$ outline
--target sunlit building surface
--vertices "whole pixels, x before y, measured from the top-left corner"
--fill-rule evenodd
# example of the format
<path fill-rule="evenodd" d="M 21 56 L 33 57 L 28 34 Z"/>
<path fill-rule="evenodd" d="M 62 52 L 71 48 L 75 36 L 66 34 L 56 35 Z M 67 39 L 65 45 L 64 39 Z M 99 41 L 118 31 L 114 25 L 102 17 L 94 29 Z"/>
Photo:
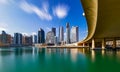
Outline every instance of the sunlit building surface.
<path fill-rule="evenodd" d="M 60 42 L 64 41 L 64 29 L 61 25 L 61 27 L 59 27 L 59 42 L 62 43 Z"/>
<path fill-rule="evenodd" d="M 71 43 L 76 43 L 77 41 L 78 43 L 79 37 L 78 27 L 76 27 L 72 26 L 71 31 Z"/>
<path fill-rule="evenodd" d="M 37 35 L 34 35 L 33 34 L 32 39 L 33 44 L 37 43 Z"/>
<path fill-rule="evenodd" d="M 46 44 L 50 45 L 54 45 L 55 41 L 54 38 L 55 40 L 54 32 L 50 31 L 46 34 Z"/>
<path fill-rule="evenodd" d="M 69 44 L 70 42 L 70 27 L 69 23 L 66 23 L 66 43 Z"/>

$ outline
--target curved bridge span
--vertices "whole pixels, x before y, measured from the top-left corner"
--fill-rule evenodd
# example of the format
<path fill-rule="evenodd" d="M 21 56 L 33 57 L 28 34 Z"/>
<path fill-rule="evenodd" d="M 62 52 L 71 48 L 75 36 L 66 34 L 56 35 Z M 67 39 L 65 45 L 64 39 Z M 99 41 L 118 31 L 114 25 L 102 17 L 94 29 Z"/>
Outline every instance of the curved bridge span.
<path fill-rule="evenodd" d="M 86 20 L 87 20 L 88 28 L 88 35 L 86 39 L 81 42 L 78 43 L 78 45 L 86 43 L 89 43 L 93 50 L 95 47 L 97 41 L 97 43 L 101 43 L 102 50 L 103 49 L 104 49 L 106 45 L 106 41 L 111 40 L 113 41 L 113 48 L 116 48 L 116 40 L 119 40 L 120 38 L 120 0 L 81 0 L 81 4 L 82 3 L 85 14 Z"/>

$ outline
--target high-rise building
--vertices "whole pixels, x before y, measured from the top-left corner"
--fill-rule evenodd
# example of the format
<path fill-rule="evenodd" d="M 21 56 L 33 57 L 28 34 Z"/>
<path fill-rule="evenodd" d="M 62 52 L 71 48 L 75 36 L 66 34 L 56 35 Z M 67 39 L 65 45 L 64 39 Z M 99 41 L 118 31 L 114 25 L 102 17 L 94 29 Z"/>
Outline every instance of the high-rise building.
<path fill-rule="evenodd" d="M 60 43 L 64 41 L 64 31 L 63 27 L 59 27 L 59 41 Z"/>
<path fill-rule="evenodd" d="M 22 45 L 22 34 L 20 33 L 14 33 L 14 44 L 17 45 Z"/>
<path fill-rule="evenodd" d="M 44 30 L 40 28 L 38 32 L 38 43 L 43 43 L 41 44 L 45 43 L 45 34 Z"/>
<path fill-rule="evenodd" d="M 54 33 L 54 36 L 56 36 L 56 28 L 52 28 L 52 32 Z"/>
<path fill-rule="evenodd" d="M 11 35 L 8 34 L 4 31 L 3 30 L 1 35 L 0 33 L 0 46 L 7 46 L 11 44 L 12 43 L 12 39 Z"/>
<path fill-rule="evenodd" d="M 70 27 L 69 23 L 66 23 L 66 43 L 69 44 L 70 42 Z"/>
<path fill-rule="evenodd" d="M 54 32 L 50 31 L 46 34 L 46 44 L 50 45 L 54 45 L 54 40 L 55 42 L 54 38 L 55 40 Z"/>
<path fill-rule="evenodd" d="M 79 34 L 78 30 L 78 26 L 74 27 L 74 25 L 71 29 L 71 43 L 73 43 L 78 42 L 79 38 L 78 34 Z"/>
<path fill-rule="evenodd" d="M 33 44 L 36 44 L 37 42 L 37 35 L 33 35 L 32 37 L 33 39 L 32 43 L 33 41 Z"/>
<path fill-rule="evenodd" d="M 57 36 L 54 36 L 54 44 L 57 45 L 58 44 L 58 40 Z"/>

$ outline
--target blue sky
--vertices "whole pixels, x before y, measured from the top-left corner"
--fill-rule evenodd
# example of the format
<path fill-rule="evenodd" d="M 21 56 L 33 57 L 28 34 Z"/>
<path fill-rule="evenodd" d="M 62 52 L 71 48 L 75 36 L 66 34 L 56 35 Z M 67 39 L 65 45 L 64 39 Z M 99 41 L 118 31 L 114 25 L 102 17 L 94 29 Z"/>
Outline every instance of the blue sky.
<path fill-rule="evenodd" d="M 52 26 L 53 27 L 57 28 L 57 36 L 59 31 L 58 30 L 59 26 L 63 26 L 64 28 L 64 32 L 66 32 L 66 22 L 69 22 L 71 27 L 74 26 L 78 26 L 79 28 L 79 39 L 81 40 L 86 37 L 87 33 L 87 26 L 85 18 L 83 15 L 83 11 L 82 6 L 80 2 L 80 0 L 47 0 L 0 0 L 0 33 L 3 29 L 4 30 L 8 33 L 12 35 L 16 32 L 20 32 L 21 33 L 30 35 L 36 33 L 37 33 L 38 29 L 40 28 L 44 29 L 46 33 L 51 30 Z"/>

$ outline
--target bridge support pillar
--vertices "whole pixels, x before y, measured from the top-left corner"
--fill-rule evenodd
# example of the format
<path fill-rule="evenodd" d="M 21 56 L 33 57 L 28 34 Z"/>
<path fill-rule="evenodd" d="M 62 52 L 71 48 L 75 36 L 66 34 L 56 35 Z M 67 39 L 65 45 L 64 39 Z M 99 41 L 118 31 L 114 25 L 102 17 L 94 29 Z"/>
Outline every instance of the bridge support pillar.
<path fill-rule="evenodd" d="M 116 48 L 116 39 L 114 37 L 113 42 L 113 48 Z"/>
<path fill-rule="evenodd" d="M 102 49 L 105 49 L 106 44 L 105 39 L 102 39 Z"/>
<path fill-rule="evenodd" d="M 85 47 L 85 43 L 83 43 L 83 47 Z"/>
<path fill-rule="evenodd" d="M 95 47 L 95 39 L 92 39 L 92 49 L 96 48 Z"/>

